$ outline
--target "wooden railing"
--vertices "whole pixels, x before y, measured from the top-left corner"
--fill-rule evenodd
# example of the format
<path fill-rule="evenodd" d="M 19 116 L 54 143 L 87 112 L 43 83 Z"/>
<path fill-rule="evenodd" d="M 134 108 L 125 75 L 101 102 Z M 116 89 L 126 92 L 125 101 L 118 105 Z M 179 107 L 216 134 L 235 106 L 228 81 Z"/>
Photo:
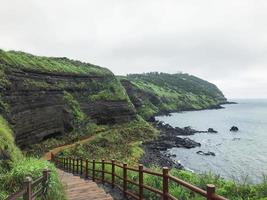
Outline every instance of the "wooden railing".
<path fill-rule="evenodd" d="M 26 177 L 24 181 L 22 189 L 11 195 L 6 199 L 9 200 L 15 200 L 22 197 L 23 199 L 24 200 L 33 200 L 37 198 L 41 198 L 44 199 L 44 198 L 47 193 L 49 177 L 50 171 L 46 169 L 44 170 L 43 171 L 43 175 L 40 177 L 33 181 L 31 177 Z"/>
<path fill-rule="evenodd" d="M 138 168 L 129 167 L 126 163 L 120 164 L 114 161 L 107 161 L 103 160 L 99 162 L 94 160 L 90 161 L 87 159 L 85 160 L 80 158 L 56 157 L 52 156 L 52 161 L 60 168 L 74 174 L 80 174 L 85 176 L 85 178 L 92 178 L 93 181 L 99 181 L 104 184 L 105 183 L 111 184 L 112 188 L 116 187 L 121 190 L 124 196 L 129 196 L 133 198 L 133 199 L 142 200 L 144 199 L 144 190 L 147 190 L 159 196 L 164 200 L 176 200 L 180 197 L 173 197 L 169 192 L 169 186 L 171 182 L 175 183 L 184 187 L 204 197 L 208 200 L 228 200 L 221 196 L 220 196 L 215 193 L 215 186 L 208 183 L 206 191 L 201 189 L 182 180 L 169 174 L 169 170 L 166 166 L 162 169 L 162 173 L 151 171 L 146 169 L 140 164 Z M 148 185 L 144 184 L 144 174 L 148 174 L 154 176 L 160 177 L 162 180 L 162 187 L 160 190 L 152 187 Z M 128 172 L 134 172 L 138 173 L 138 180 L 133 180 L 128 176 Z M 131 184 L 138 188 L 136 191 L 130 191 L 128 184 Z M 119 175 L 116 171 L 118 168 L 122 170 L 122 175 Z M 110 180 L 106 180 L 108 175 Z M 108 166 L 110 170 L 106 170 Z M 100 174 L 100 177 L 95 174 Z M 91 168 L 88 166 L 91 165 Z"/>

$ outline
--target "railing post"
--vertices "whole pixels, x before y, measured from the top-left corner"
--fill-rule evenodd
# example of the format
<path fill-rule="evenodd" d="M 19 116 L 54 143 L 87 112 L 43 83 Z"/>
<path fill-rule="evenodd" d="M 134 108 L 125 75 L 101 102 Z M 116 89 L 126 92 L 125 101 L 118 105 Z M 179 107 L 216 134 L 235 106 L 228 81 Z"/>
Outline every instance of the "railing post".
<path fill-rule="evenodd" d="M 43 196 L 45 196 L 47 191 L 46 192 L 47 187 L 46 189 L 47 185 L 47 181 L 49 180 L 49 176 L 50 170 L 46 169 L 44 170 L 43 171 L 43 181 L 42 185 L 43 189 Z"/>
<path fill-rule="evenodd" d="M 105 161 L 106 160 L 102 159 L 102 184 L 104 184 L 105 180 Z"/>
<path fill-rule="evenodd" d="M 63 161 L 63 170 L 65 170 L 65 163 L 66 161 L 64 156 Z"/>
<path fill-rule="evenodd" d="M 68 173 L 69 169 L 69 157 L 65 158 L 67 159 L 67 163 L 66 170 Z"/>
<path fill-rule="evenodd" d="M 82 176 L 83 170 L 83 159 L 81 157 L 80 162 L 80 166 L 81 164 L 80 169 L 80 173 Z"/>
<path fill-rule="evenodd" d="M 93 174 L 92 179 L 94 183 L 95 181 L 95 160 L 93 160 L 93 162 L 92 166 L 93 164 L 92 169 L 93 167 L 92 172 Z"/>
<path fill-rule="evenodd" d="M 54 162 L 54 155 L 51 151 L 51 162 Z"/>
<path fill-rule="evenodd" d="M 125 162 L 123 165 L 123 193 L 126 198 L 127 192 L 126 194 L 127 190 L 127 165 Z"/>
<path fill-rule="evenodd" d="M 72 166 L 71 164 L 73 163 L 71 162 L 72 160 L 69 156 L 68 160 L 69 158 L 69 170 L 67 170 L 71 173 L 72 169 L 71 165 Z"/>
<path fill-rule="evenodd" d="M 115 161 L 113 158 L 111 162 L 112 162 L 112 188 L 116 187 L 115 186 Z"/>
<path fill-rule="evenodd" d="M 68 167 L 68 160 L 66 156 L 65 158 L 65 171 L 67 171 Z"/>
<path fill-rule="evenodd" d="M 85 172 L 85 177 L 87 180 L 88 176 L 88 159 L 86 159 Z"/>
<path fill-rule="evenodd" d="M 23 197 L 24 200 L 32 200 L 32 178 L 30 177 L 26 177 L 24 181 L 24 187 L 26 188 L 26 192 Z"/>
<path fill-rule="evenodd" d="M 213 199 L 213 195 L 215 195 L 215 186 L 211 184 L 207 184 L 207 200 L 212 200 Z"/>
<path fill-rule="evenodd" d="M 77 157 L 76 162 L 76 174 L 79 174 L 79 159 Z"/>
<path fill-rule="evenodd" d="M 47 181 L 49 178 L 49 172 L 51 172 L 47 169 L 44 169 L 43 172 L 43 180 Z"/>
<path fill-rule="evenodd" d="M 169 179 L 168 174 L 169 170 L 168 167 L 163 167 L 163 200 L 168 200 L 169 186 Z"/>
<path fill-rule="evenodd" d="M 139 166 L 139 200 L 143 200 L 144 196 L 143 198 L 143 166 L 141 163 Z"/>
<path fill-rule="evenodd" d="M 72 172 L 74 175 L 75 171 L 75 159 L 73 157 L 72 162 L 73 160 L 72 167 Z"/>

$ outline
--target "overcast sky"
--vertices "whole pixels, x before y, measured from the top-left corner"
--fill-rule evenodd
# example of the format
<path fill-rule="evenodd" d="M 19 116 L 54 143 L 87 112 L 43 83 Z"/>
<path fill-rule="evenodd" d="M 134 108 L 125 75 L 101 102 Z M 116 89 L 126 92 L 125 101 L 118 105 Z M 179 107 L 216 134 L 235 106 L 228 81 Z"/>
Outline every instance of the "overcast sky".
<path fill-rule="evenodd" d="M 138 73 L 153 71 L 159 71 L 173 73 L 182 71 L 198 76 L 216 84 L 228 98 L 267 98 L 267 0 L 93 0 L 0 0 L 0 48 L 7 50 L 20 50 L 39 55 L 52 56 L 64 56 L 85 61 L 109 68 L 116 74 Z"/>

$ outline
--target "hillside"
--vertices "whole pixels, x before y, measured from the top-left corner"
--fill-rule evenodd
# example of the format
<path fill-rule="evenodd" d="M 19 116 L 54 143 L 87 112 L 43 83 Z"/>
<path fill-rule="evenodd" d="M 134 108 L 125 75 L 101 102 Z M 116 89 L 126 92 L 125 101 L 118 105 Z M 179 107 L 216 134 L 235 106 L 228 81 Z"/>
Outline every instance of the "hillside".
<path fill-rule="evenodd" d="M 191 110 L 196 110 L 216 107 L 220 104 L 226 102 L 226 99 L 221 91 L 213 84 L 194 76 L 180 73 L 176 74 L 159 73 L 155 72 L 156 73 L 136 74 L 131 74 L 124 77 L 120 77 L 121 83 L 125 88 L 131 100 L 135 106 L 139 114 L 143 116 L 144 118 L 148 118 L 153 115 L 159 113 L 174 111 Z"/>
<path fill-rule="evenodd" d="M 46 138 L 60 134 L 69 133 L 76 129 L 89 124 L 113 124 L 127 122 L 136 117 L 135 110 L 122 86 L 115 76 L 108 69 L 99 67 L 94 65 L 64 58 L 55 58 L 35 56 L 27 53 L 12 51 L 0 51 L 0 115 L 4 116 L 12 126 L 17 144 L 25 147 L 30 144 L 36 143 Z"/>

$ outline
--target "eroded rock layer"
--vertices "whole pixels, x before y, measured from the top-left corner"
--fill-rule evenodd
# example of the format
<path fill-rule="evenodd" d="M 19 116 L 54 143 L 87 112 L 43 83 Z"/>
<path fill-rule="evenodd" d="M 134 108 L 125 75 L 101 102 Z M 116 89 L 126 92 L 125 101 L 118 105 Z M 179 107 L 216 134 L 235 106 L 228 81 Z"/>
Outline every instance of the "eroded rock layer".
<path fill-rule="evenodd" d="M 73 117 L 69 111 L 68 106 L 64 100 L 64 92 L 70 93 L 79 104 L 81 109 L 86 115 L 99 124 L 107 124 L 127 122 L 135 117 L 135 112 L 127 97 L 113 98 L 99 96 L 99 93 L 107 91 L 107 87 L 110 87 L 111 82 L 114 86 L 113 90 L 120 86 L 113 75 L 94 76 L 86 75 L 74 75 L 55 73 L 48 73 L 10 68 L 5 70 L 6 79 L 9 81 L 4 88 L 1 88 L 2 101 L 8 105 L 8 112 L 5 113 L 9 122 L 13 125 L 16 141 L 18 145 L 23 146 L 41 141 L 43 138 L 56 133 L 65 133 L 72 130 L 72 126 L 71 121 Z"/>

